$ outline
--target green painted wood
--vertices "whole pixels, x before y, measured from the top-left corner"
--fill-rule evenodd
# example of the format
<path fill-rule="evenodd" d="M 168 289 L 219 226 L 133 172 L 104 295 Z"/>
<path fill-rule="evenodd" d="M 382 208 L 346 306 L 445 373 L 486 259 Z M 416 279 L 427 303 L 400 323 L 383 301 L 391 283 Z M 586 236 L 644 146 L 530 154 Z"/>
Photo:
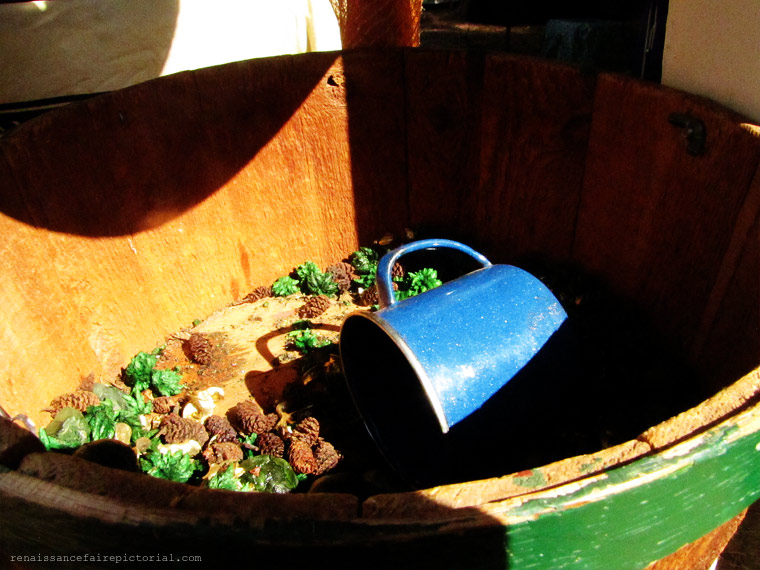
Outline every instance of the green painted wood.
<path fill-rule="evenodd" d="M 735 439 L 739 427 L 729 423 L 709 432 L 695 449 L 689 449 L 694 442 L 687 442 L 668 452 L 649 457 L 608 472 L 604 478 L 559 499 L 555 497 L 530 501 L 509 513 L 510 518 L 519 516 L 525 519 L 509 526 L 505 532 L 508 569 L 528 570 L 573 568 L 631 570 L 639 569 L 674 552 L 682 546 L 699 538 L 737 515 L 760 496 L 760 434 L 754 433 Z"/>

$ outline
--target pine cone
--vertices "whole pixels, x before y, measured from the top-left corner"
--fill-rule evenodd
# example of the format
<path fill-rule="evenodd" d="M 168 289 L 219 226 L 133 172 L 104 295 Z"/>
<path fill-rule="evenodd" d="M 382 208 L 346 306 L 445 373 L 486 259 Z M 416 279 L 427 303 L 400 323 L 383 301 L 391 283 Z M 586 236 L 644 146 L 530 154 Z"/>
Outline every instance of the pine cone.
<path fill-rule="evenodd" d="M 164 416 L 161 420 L 158 434 L 163 437 L 165 443 L 181 443 L 192 439 L 198 442 L 202 446 L 208 441 L 209 437 L 203 425 L 196 421 L 188 418 L 183 418 L 176 414 L 172 413 Z"/>
<path fill-rule="evenodd" d="M 359 304 L 366 306 L 370 305 L 374 305 L 379 303 L 379 296 L 376 285 L 372 285 L 372 286 L 362 292 L 359 299 Z"/>
<path fill-rule="evenodd" d="M 405 276 L 405 271 L 403 267 L 402 267 L 400 263 L 394 263 L 391 272 L 392 280 L 401 279 Z"/>
<path fill-rule="evenodd" d="M 280 458 L 284 458 L 285 448 L 283 440 L 274 433 L 262 433 L 256 442 L 259 448 L 259 452 L 263 455 L 268 455 Z"/>
<path fill-rule="evenodd" d="M 258 286 L 241 300 L 241 302 L 245 302 L 252 303 L 261 299 L 272 296 L 272 290 L 271 286 Z"/>
<path fill-rule="evenodd" d="M 235 443 L 231 442 L 214 442 L 207 447 L 203 452 L 203 457 L 211 464 L 215 463 L 220 464 L 236 462 L 242 461 L 244 456 L 241 447 Z"/>
<path fill-rule="evenodd" d="M 292 439 L 299 439 L 305 442 L 310 447 L 314 446 L 317 442 L 319 436 L 320 424 L 316 418 L 309 416 L 300 421 L 293 430 Z"/>
<path fill-rule="evenodd" d="M 154 413 L 161 414 L 169 414 L 173 412 L 175 407 L 178 403 L 178 399 L 173 396 L 160 396 L 152 399 L 152 409 Z"/>
<path fill-rule="evenodd" d="M 257 421 L 255 426 L 257 434 L 263 434 L 274 430 L 279 420 L 278 414 L 274 413 L 269 413 L 262 417 Z"/>
<path fill-rule="evenodd" d="M 185 351 L 191 361 L 201 365 L 207 365 L 211 362 L 212 356 L 212 345 L 209 339 L 204 335 L 197 333 L 193 333 L 184 344 Z"/>
<path fill-rule="evenodd" d="M 300 307 L 297 311 L 297 314 L 301 319 L 314 318 L 322 314 L 330 307 L 331 303 L 330 299 L 325 295 L 314 296 L 309 297 L 305 304 Z"/>
<path fill-rule="evenodd" d="M 349 262 L 341 262 L 336 264 L 331 265 L 326 268 L 326 272 L 331 274 L 339 289 L 339 293 L 343 293 L 349 289 L 353 280 L 356 276 L 354 267 Z"/>
<path fill-rule="evenodd" d="M 320 475 L 335 467 L 342 457 L 339 452 L 335 449 L 333 445 L 322 438 L 319 438 L 313 449 L 313 453 L 317 463 L 317 468 L 314 475 Z"/>
<path fill-rule="evenodd" d="M 228 418 L 232 425 L 240 431 L 247 435 L 254 433 L 261 434 L 272 430 L 275 426 L 279 418 L 276 413 L 264 414 L 263 410 L 259 404 L 253 400 L 247 400 L 239 403 L 228 411 Z"/>
<path fill-rule="evenodd" d="M 84 413 L 90 405 L 96 406 L 100 403 L 100 399 L 94 392 L 84 391 L 77 391 L 59 396 L 52 400 L 48 409 L 53 415 L 65 407 L 72 407 Z"/>
<path fill-rule="evenodd" d="M 237 432 L 226 418 L 216 415 L 210 415 L 205 421 L 205 427 L 210 436 L 216 436 L 215 442 L 238 442 Z"/>
<path fill-rule="evenodd" d="M 288 448 L 288 461 L 297 473 L 312 474 L 317 471 L 318 465 L 313 453 L 310 445 L 302 439 L 295 438 L 291 438 Z"/>

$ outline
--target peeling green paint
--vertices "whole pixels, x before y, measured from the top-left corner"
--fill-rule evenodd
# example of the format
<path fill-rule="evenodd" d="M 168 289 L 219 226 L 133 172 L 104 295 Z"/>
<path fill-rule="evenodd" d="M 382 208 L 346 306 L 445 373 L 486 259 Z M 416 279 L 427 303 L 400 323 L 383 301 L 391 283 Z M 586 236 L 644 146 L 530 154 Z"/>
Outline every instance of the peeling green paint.
<path fill-rule="evenodd" d="M 757 466 L 760 459 L 760 434 L 753 433 L 733 441 L 725 441 L 737 431 L 734 425 L 707 432 L 699 446 L 686 454 L 659 454 L 607 472 L 606 476 L 561 498 L 551 497 L 528 502 L 509 512 L 510 516 L 525 516 L 522 521 L 507 527 L 505 541 L 508 554 L 508 567 L 514 569 L 548 569 L 576 568 L 607 570 L 637 570 L 676 551 L 680 547 L 701 537 L 738 514 L 760 496 L 760 470 Z"/>
<path fill-rule="evenodd" d="M 580 472 L 585 474 L 593 470 L 597 469 L 599 463 L 604 460 L 599 457 L 594 457 L 591 461 L 580 466 Z"/>
<path fill-rule="evenodd" d="M 544 486 L 547 482 L 544 473 L 539 469 L 534 469 L 523 475 L 515 476 L 513 480 L 519 486 L 530 488 L 535 488 Z"/>

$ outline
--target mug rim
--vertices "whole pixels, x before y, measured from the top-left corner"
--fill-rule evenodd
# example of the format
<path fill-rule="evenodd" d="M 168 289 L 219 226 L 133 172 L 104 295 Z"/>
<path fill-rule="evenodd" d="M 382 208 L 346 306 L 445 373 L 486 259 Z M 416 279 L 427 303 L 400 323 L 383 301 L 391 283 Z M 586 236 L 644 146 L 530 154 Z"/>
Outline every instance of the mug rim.
<path fill-rule="evenodd" d="M 352 317 L 359 317 L 369 320 L 380 328 L 390 339 L 406 359 L 421 384 L 427 400 L 431 406 L 443 434 L 449 432 L 449 424 L 439 396 L 429 376 L 413 351 L 401 335 L 382 317 L 378 317 L 376 312 L 364 311 L 353 311 L 346 316 L 341 327 L 341 334 L 346 323 Z M 341 360 L 343 360 L 342 348 L 341 353 Z"/>

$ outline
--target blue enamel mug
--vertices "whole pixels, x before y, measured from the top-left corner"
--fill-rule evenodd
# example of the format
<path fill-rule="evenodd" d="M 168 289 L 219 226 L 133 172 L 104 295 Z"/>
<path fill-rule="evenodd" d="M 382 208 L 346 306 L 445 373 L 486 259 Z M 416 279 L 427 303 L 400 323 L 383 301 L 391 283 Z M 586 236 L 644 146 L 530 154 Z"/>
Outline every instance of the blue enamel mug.
<path fill-rule="evenodd" d="M 376 281 L 379 297 L 379 308 L 376 312 L 360 311 L 347 316 L 340 330 L 340 352 L 344 374 L 355 404 L 370 434 L 382 453 L 399 472 L 416 485 L 443 482 L 452 478 L 441 475 L 441 470 L 451 472 L 452 457 L 476 437 L 482 438 L 490 431 L 491 441 L 499 442 L 498 431 L 492 427 L 503 420 L 503 412 L 516 404 L 501 405 L 503 389 L 533 367 L 542 374 L 556 374 L 558 366 L 535 366 L 531 363 L 547 349 L 566 321 L 567 315 L 551 291 L 538 279 L 523 269 L 509 265 L 492 264 L 486 257 L 462 243 L 441 239 L 426 239 L 403 245 L 385 255 L 378 264 Z M 435 255 L 464 254 L 476 269 L 423 293 L 400 301 L 395 299 L 392 276 L 392 268 L 403 256 L 423 250 L 432 250 Z M 520 398 L 531 391 L 522 389 Z M 522 408 L 531 402 L 519 402 Z"/>

